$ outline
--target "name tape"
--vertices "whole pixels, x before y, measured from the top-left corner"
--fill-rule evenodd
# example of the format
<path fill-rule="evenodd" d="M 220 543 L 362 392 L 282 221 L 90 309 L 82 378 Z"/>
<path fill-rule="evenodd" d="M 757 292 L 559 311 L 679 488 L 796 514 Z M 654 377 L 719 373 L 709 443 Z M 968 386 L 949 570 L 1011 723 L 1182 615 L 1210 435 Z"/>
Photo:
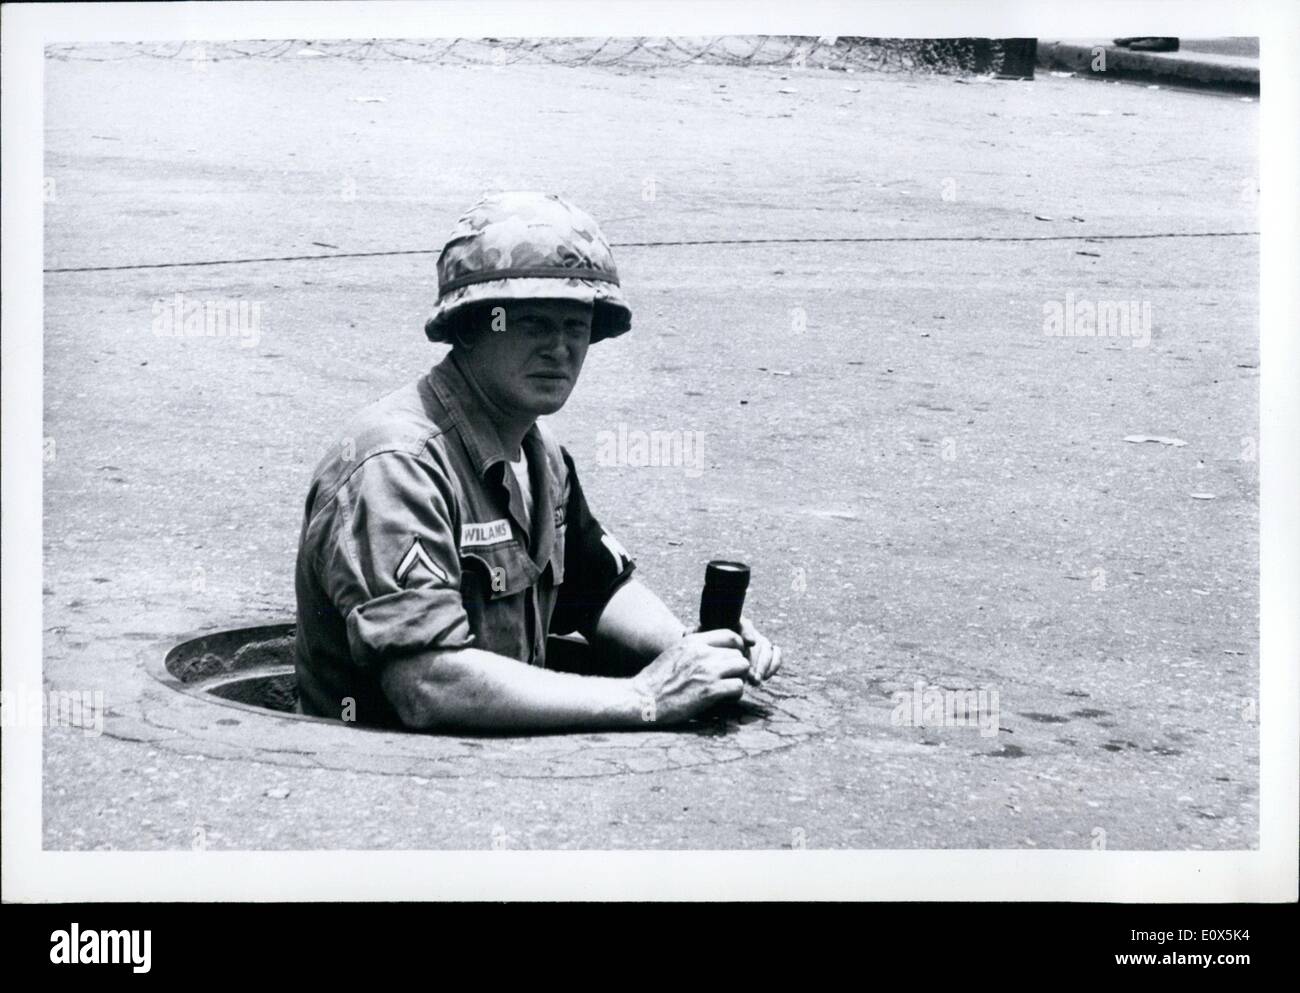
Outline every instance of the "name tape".
<path fill-rule="evenodd" d="M 510 540 L 512 536 L 509 522 L 506 518 L 490 522 L 467 524 L 462 525 L 460 539 L 460 548 L 487 546 Z"/>

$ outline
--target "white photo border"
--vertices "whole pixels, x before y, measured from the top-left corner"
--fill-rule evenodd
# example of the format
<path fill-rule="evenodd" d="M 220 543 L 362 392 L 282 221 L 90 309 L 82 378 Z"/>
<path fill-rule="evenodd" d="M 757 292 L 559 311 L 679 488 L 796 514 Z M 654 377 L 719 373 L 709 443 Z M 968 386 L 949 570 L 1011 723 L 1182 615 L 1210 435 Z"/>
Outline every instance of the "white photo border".
<path fill-rule="evenodd" d="M 1172 32 L 1189 36 L 1261 36 L 1263 76 L 1261 182 L 1261 745 L 1259 850 L 1234 852 L 874 850 L 741 852 L 661 851 L 531 852 L 515 851 L 67 852 L 42 850 L 41 728 L 4 729 L 2 899 L 13 902 L 152 901 L 669 900 L 1038 900 L 1128 902 L 1268 902 L 1294 900 L 1297 876 L 1300 681 L 1300 544 L 1296 512 L 1300 481 L 1300 339 L 1296 332 L 1300 233 L 1296 123 L 1300 117 L 1300 9 L 1290 2 L 1076 3 L 761 2 L 740 4 L 701 0 L 691 3 L 398 3 L 14 4 L 3 9 L 3 644 L 3 683 L 41 685 L 42 359 L 42 212 L 44 48 L 62 42 L 389 37 L 780 34 L 881 36 L 1104 37 Z"/>

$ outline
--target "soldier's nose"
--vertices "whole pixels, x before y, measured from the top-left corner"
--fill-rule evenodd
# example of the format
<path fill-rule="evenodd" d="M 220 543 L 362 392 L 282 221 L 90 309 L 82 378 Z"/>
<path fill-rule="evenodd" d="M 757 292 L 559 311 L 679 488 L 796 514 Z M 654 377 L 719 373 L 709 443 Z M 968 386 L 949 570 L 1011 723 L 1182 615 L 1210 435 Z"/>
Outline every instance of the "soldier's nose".
<path fill-rule="evenodd" d="M 566 361 L 569 353 L 568 342 L 563 334 L 553 334 L 547 336 L 540 344 L 539 353 L 544 356 L 559 361 Z"/>

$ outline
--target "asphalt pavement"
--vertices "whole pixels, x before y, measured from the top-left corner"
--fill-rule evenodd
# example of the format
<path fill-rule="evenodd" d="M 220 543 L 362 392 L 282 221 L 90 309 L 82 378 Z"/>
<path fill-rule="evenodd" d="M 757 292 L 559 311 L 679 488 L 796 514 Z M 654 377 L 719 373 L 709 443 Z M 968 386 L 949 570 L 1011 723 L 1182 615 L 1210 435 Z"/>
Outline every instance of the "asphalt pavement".
<path fill-rule="evenodd" d="M 47 61 L 45 356 L 44 666 L 50 687 L 104 691 L 110 711 L 103 736 L 56 728 L 45 733 L 44 844 L 60 849 L 295 848 L 1252 848 L 1258 843 L 1258 471 L 1254 457 L 1258 407 L 1257 103 L 1234 96 L 1040 75 L 1034 82 L 702 65 L 636 71 L 529 64 L 478 67 L 286 59 Z M 350 412 L 422 373 L 441 354 L 420 331 L 435 294 L 434 255 L 461 210 L 491 188 L 554 189 L 591 211 L 611 238 L 635 319 L 630 335 L 593 347 L 577 393 L 552 426 L 574 455 L 594 511 L 637 557 L 642 577 L 688 617 L 709 557 L 751 562 L 750 614 L 788 654 L 774 692 L 800 713 L 808 733 L 750 752 L 720 736 L 700 737 L 662 763 L 590 770 L 556 761 L 555 741 L 518 738 L 440 778 L 347 761 L 348 748 L 296 727 L 277 750 L 272 723 L 220 746 L 168 729 L 150 737 L 113 721 L 161 690 L 141 656 L 189 633 L 292 618 L 292 566 L 309 471 Z M 999 731 L 899 725 L 896 702 L 916 685 L 997 691 Z M 598 465 L 598 435 L 619 430 L 693 432 L 704 456 L 699 466 Z M 163 337 L 157 317 L 178 292 L 187 300 L 257 303 L 257 333 L 246 337 Z M 1131 302 L 1150 339 L 1048 335 L 1052 309 Z M 207 728 L 235 712 L 205 703 L 185 712 Z M 581 736 L 575 747 L 611 746 L 606 736 Z"/>

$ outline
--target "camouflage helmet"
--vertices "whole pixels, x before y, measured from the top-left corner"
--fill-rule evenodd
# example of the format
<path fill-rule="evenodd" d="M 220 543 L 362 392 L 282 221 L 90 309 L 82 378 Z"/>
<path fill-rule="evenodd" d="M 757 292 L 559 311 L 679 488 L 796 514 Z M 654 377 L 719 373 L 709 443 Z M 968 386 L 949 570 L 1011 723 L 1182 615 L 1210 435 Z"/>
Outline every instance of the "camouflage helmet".
<path fill-rule="evenodd" d="M 459 219 L 437 262 L 439 290 L 436 308 L 425 324 L 426 335 L 431 341 L 451 342 L 457 317 L 476 305 L 520 300 L 567 299 L 593 305 L 591 342 L 623 334 L 630 329 L 631 311 L 623 297 L 611 249 L 593 218 L 557 195 L 528 192 L 503 192 L 484 196 Z"/>

